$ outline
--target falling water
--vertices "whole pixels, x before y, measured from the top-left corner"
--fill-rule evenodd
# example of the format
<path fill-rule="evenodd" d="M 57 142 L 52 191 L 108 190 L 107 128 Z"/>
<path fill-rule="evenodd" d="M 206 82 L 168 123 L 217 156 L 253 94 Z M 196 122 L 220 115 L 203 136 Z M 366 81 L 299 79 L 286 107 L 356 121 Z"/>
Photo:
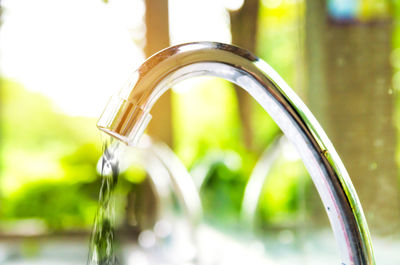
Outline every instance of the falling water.
<path fill-rule="evenodd" d="M 114 209 L 114 198 L 113 194 L 118 180 L 119 170 L 119 163 L 117 154 L 120 150 L 118 142 L 111 144 L 111 141 L 105 141 L 103 147 L 104 152 L 100 162 L 100 168 L 102 180 L 99 196 L 99 204 L 96 215 L 90 241 L 89 254 L 87 264 L 90 265 L 116 265 L 119 263 L 116 256 L 114 246 L 114 222 L 115 218 Z"/>

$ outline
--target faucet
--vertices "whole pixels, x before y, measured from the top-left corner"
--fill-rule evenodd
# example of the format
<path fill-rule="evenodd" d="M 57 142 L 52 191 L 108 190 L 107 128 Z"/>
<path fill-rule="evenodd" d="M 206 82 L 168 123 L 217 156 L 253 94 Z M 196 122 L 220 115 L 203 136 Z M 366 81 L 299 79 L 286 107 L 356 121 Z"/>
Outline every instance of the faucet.
<path fill-rule="evenodd" d="M 151 119 L 150 110 L 165 91 L 180 81 L 197 76 L 213 76 L 225 79 L 236 84 L 244 89 L 258 102 L 277 124 L 285 135 L 298 151 L 315 185 L 323 204 L 340 251 L 341 265 L 373 265 L 375 262 L 370 234 L 362 208 L 347 171 L 329 139 L 311 112 L 287 84 L 272 67 L 246 50 L 231 45 L 213 42 L 195 42 L 169 47 L 157 53 L 145 61 L 130 77 L 119 93 L 112 97 L 100 118 L 97 124 L 98 128 L 128 145 L 136 145 Z"/>

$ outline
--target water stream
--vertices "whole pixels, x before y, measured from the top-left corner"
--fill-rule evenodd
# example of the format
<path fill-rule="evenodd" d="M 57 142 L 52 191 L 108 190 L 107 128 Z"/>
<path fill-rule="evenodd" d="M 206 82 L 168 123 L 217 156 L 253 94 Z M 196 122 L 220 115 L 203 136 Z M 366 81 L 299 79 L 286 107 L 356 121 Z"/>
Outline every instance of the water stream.
<path fill-rule="evenodd" d="M 115 251 L 114 238 L 114 231 L 115 215 L 114 210 L 115 206 L 114 199 L 114 190 L 118 181 L 119 169 L 119 163 L 117 154 L 120 148 L 118 143 L 111 144 L 112 140 L 104 141 L 103 149 L 104 153 L 101 159 L 101 171 L 102 181 L 99 196 L 99 204 L 95 218 L 94 224 L 90 241 L 88 261 L 87 262 L 88 265 L 115 265 L 119 264 Z"/>

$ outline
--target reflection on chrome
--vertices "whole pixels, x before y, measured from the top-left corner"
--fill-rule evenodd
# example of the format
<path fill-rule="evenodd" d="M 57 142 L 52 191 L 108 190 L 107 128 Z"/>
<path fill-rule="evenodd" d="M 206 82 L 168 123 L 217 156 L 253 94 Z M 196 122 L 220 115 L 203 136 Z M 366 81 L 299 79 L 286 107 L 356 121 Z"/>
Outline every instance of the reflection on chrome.
<path fill-rule="evenodd" d="M 371 240 L 366 221 L 359 201 L 349 176 L 344 166 L 330 141 L 315 118 L 304 104 L 279 75 L 266 63 L 244 49 L 225 44 L 209 42 L 197 42 L 170 47 L 152 56 L 131 76 L 130 80 L 122 90 L 111 99 L 97 124 L 101 130 L 124 142 L 129 145 L 136 145 L 151 118 L 150 110 L 164 92 L 176 83 L 185 79 L 196 76 L 216 76 L 235 83 L 244 89 L 265 109 L 297 149 L 318 191 L 328 216 L 341 253 L 342 265 L 359 264 L 375 264 Z"/>

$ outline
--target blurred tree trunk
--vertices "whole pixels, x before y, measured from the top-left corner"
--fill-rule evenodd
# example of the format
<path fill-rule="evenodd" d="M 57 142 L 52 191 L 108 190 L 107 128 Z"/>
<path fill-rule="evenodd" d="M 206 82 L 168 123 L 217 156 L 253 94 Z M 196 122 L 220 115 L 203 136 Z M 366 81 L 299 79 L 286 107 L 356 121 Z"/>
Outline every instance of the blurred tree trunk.
<path fill-rule="evenodd" d="M 145 0 L 146 10 L 145 16 L 146 32 L 146 44 L 144 50 L 146 58 L 170 45 L 169 38 L 168 7 L 168 0 Z M 171 93 L 169 89 L 158 101 L 154 106 L 151 112 L 153 118 L 148 127 L 148 134 L 157 139 L 164 142 L 172 148 L 172 118 Z"/>
<path fill-rule="evenodd" d="M 243 6 L 238 10 L 230 12 L 230 17 L 232 40 L 233 44 L 246 49 L 254 53 L 255 53 L 256 44 L 257 28 L 259 5 L 259 0 L 245 0 Z M 253 136 L 251 122 L 252 104 L 253 100 L 249 94 L 241 88 L 235 85 L 235 88 L 238 100 L 239 110 L 242 127 L 242 136 L 246 147 L 252 149 L 252 138 Z"/>
<path fill-rule="evenodd" d="M 330 138 L 344 163 L 349 173 L 358 194 L 368 221 L 371 231 L 382 234 L 391 234 L 399 230 L 400 210 L 399 195 L 398 170 L 395 159 L 396 143 L 396 133 L 394 123 L 394 114 L 395 110 L 394 99 L 391 85 L 392 71 L 390 63 L 392 28 L 392 23 L 389 18 L 377 21 L 359 22 L 344 22 L 340 23 L 329 18 L 322 0 L 307 0 L 306 31 L 306 43 L 308 66 L 308 86 L 310 107 Z M 320 211 L 321 215 L 313 215 L 321 218 L 324 213 Z"/>

